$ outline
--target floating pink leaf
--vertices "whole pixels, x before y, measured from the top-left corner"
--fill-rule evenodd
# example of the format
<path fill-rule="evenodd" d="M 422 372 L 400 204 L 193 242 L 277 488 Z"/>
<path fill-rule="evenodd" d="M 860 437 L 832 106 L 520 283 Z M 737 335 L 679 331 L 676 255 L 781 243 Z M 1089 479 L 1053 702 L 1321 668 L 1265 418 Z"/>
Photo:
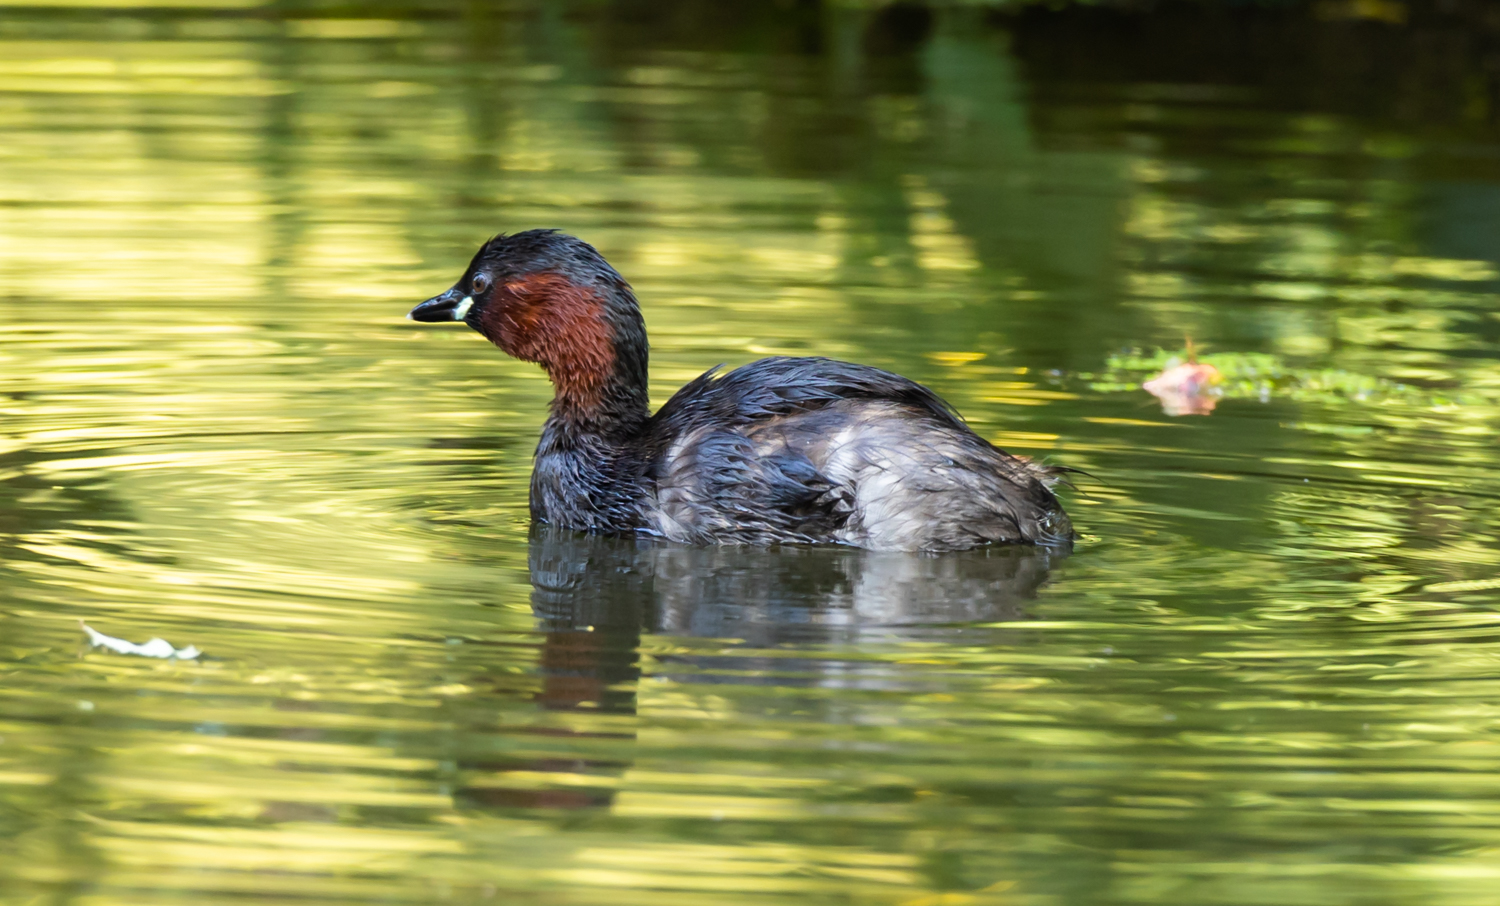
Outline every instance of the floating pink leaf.
<path fill-rule="evenodd" d="M 1215 366 L 1190 360 L 1167 367 L 1157 376 L 1144 382 L 1142 387 L 1160 400 L 1164 413 L 1170 416 L 1189 415 L 1207 415 L 1213 411 L 1221 395 L 1218 385 L 1223 381 L 1222 376 Z"/>

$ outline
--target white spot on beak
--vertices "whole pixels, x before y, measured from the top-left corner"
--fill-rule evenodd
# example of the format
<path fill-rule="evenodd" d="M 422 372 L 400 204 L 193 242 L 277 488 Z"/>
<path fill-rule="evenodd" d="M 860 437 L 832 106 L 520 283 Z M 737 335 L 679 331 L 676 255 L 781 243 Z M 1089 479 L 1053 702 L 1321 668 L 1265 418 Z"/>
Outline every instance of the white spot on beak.
<path fill-rule="evenodd" d="M 463 321 L 474 302 L 472 296 L 466 296 L 456 305 L 453 311 L 453 320 L 458 321 Z"/>

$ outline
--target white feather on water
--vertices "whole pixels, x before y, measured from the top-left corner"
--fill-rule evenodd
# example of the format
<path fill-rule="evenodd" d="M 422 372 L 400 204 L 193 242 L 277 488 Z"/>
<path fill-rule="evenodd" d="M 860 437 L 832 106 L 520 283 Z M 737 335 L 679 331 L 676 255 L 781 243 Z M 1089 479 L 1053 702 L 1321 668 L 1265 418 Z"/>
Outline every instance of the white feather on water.
<path fill-rule="evenodd" d="M 189 660 L 198 658 L 201 654 L 200 650 L 191 645 L 177 649 L 164 639 L 154 637 L 141 645 L 106 635 L 95 630 L 80 619 L 79 624 L 88 637 L 92 647 L 103 647 L 118 653 L 163 659 Z"/>

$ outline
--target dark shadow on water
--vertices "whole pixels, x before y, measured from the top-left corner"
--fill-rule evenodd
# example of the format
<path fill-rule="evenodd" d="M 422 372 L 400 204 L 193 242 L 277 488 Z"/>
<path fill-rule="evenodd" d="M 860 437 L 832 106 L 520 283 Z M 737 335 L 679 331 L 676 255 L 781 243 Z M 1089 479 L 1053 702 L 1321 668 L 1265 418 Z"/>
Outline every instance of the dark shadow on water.
<path fill-rule="evenodd" d="M 641 643 L 646 634 L 710 638 L 755 649 L 789 645 L 812 647 L 939 638 L 960 634 L 973 624 L 1026 619 L 1025 607 L 1066 552 L 1032 547 L 1001 547 L 939 555 L 880 553 L 840 547 L 687 547 L 647 539 L 591 536 L 536 526 L 528 546 L 533 608 L 541 633 L 535 703 L 542 711 L 571 713 L 582 721 L 510 729 L 529 738 L 529 749 L 554 749 L 556 754 L 515 758 L 486 753 L 456 759 L 460 773 L 483 778 L 481 783 L 459 785 L 454 796 L 461 807 L 486 811 L 536 810 L 562 812 L 607 808 L 615 798 L 610 778 L 620 778 L 633 762 Z M 887 687 L 890 678 L 866 674 L 868 665 L 844 664 L 833 650 L 802 661 L 799 677 L 785 676 L 785 664 L 752 651 L 727 659 L 723 645 L 661 659 L 663 664 L 696 672 L 695 681 L 790 687 Z M 515 784 L 510 777 L 567 774 L 575 780 L 554 785 Z M 602 778 L 598 787 L 577 780 L 590 775 Z"/>
<path fill-rule="evenodd" d="M 919 634 L 929 626 L 1024 619 L 1024 603 L 1033 598 L 1064 551 L 1034 547 L 997 547 L 938 555 L 868 551 L 842 547 L 687 547 L 647 539 L 589 536 L 539 526 L 532 531 L 529 553 L 533 608 L 545 631 L 647 632 L 674 635 L 737 639 L 756 647 L 791 642 L 852 641 L 873 632 L 887 638 Z"/>

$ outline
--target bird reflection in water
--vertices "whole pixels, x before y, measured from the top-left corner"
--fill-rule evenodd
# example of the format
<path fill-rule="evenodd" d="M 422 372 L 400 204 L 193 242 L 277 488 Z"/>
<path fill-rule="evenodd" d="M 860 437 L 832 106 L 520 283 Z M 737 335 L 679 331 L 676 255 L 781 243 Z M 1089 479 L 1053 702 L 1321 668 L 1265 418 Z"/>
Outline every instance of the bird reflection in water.
<path fill-rule="evenodd" d="M 1008 545 L 934 555 L 904 552 L 872 552 L 844 546 L 788 546 L 771 549 L 742 546 L 688 547 L 635 538 L 580 535 L 541 526 L 532 531 L 529 554 L 533 610 L 548 636 L 586 628 L 623 634 L 633 649 L 641 631 L 673 635 L 737 639 L 755 647 L 791 642 L 852 642 L 872 633 L 882 638 L 920 633 L 936 624 L 1024 619 L 1023 605 L 1043 584 L 1053 563 L 1066 554 L 1061 549 L 1026 545 Z"/>
<path fill-rule="evenodd" d="M 871 551 L 839 546 L 793 546 L 771 549 L 737 546 L 690 547 L 633 537 L 591 536 L 536 525 L 528 547 L 532 606 L 542 635 L 537 703 L 543 710 L 629 718 L 635 714 L 641 638 L 644 633 L 721 639 L 753 649 L 786 645 L 851 644 L 866 640 L 929 639 L 963 631 L 963 624 L 1024 620 L 1024 607 L 1068 550 L 1035 546 L 999 546 L 937 555 Z M 460 790 L 461 800 L 478 807 L 565 809 L 604 807 L 613 800 L 612 784 L 630 765 L 620 759 L 571 755 L 484 766 L 498 784 Z M 615 756 L 635 733 L 606 718 L 597 728 L 531 727 L 528 733 L 569 739 L 556 750 L 602 749 Z M 575 781 L 545 789 L 508 787 L 503 778 L 509 772 L 571 774 Z M 787 677 L 759 678 L 754 657 L 737 657 L 737 681 L 789 684 Z M 673 655 L 686 666 L 707 667 L 723 654 Z M 824 680 L 844 687 L 864 680 L 841 668 Z M 580 775 L 601 778 L 598 786 L 577 783 Z M 816 685 L 824 682 L 814 678 L 798 682 Z"/>

